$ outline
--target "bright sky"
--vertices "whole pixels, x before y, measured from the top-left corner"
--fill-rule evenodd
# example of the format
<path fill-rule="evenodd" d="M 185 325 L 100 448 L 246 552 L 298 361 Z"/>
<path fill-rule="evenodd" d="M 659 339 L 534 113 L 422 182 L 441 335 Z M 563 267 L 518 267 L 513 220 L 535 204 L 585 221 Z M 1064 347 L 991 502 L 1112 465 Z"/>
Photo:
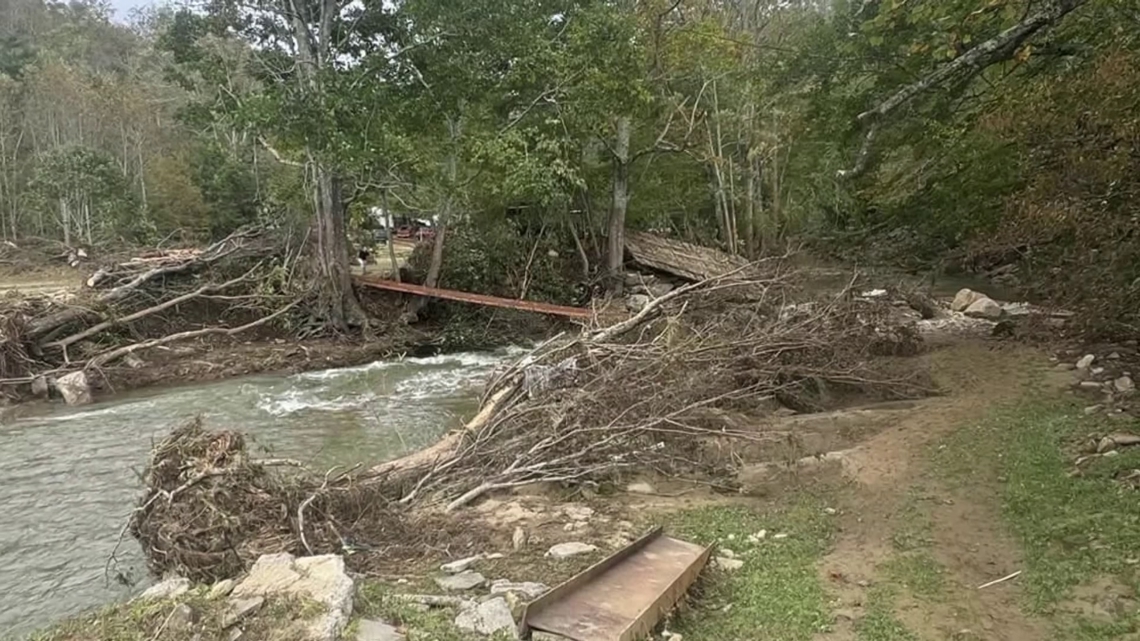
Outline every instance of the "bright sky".
<path fill-rule="evenodd" d="M 129 17 L 130 10 L 136 7 L 142 6 L 150 3 L 150 0 L 110 0 L 110 4 L 114 8 L 115 12 L 114 18 L 118 21 L 125 22 Z"/>

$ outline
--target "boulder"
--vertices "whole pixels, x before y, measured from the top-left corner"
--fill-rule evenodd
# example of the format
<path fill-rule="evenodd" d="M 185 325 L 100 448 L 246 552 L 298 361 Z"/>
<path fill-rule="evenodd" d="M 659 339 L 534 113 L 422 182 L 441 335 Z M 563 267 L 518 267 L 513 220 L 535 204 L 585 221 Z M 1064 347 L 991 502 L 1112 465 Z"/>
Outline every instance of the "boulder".
<path fill-rule="evenodd" d="M 998 303 L 987 297 L 983 297 L 972 303 L 964 312 L 966 316 L 973 318 L 977 318 L 989 320 L 996 320 L 1000 319 L 1003 313 L 1003 309 Z"/>
<path fill-rule="evenodd" d="M 188 592 L 191 586 L 189 579 L 178 577 L 171 577 L 151 586 L 140 595 L 137 599 L 144 600 L 154 600 L 171 599 L 176 598 Z"/>
<path fill-rule="evenodd" d="M 326 555 L 297 558 L 287 553 L 260 556 L 248 574 L 233 590 L 233 600 L 260 596 L 265 597 L 281 595 L 307 599 L 324 606 L 326 612 L 312 618 L 308 625 L 309 636 L 316 641 L 336 641 L 347 625 L 352 611 L 354 586 L 353 580 L 346 573 L 343 558 L 338 555 Z"/>
<path fill-rule="evenodd" d="M 596 546 L 580 542 L 566 542 L 552 546 L 545 554 L 546 557 L 560 560 L 583 554 L 589 553 L 597 550 Z"/>
<path fill-rule="evenodd" d="M 508 603 L 505 598 L 494 598 L 464 610 L 459 613 L 454 622 L 458 628 L 486 635 L 491 635 L 502 632 L 507 637 L 511 639 L 518 639 L 518 631 Z"/>
<path fill-rule="evenodd" d="M 469 571 L 465 571 L 458 574 L 435 578 L 436 584 L 442 589 L 450 591 L 463 591 L 473 589 L 482 585 L 487 581 L 483 575 L 476 572 Z"/>
<path fill-rule="evenodd" d="M 958 291 L 951 304 L 951 310 L 957 312 L 964 312 L 977 301 L 983 298 L 987 298 L 985 295 L 967 288 Z"/>
<path fill-rule="evenodd" d="M 63 376 L 56 380 L 56 387 L 65 401 L 69 405 L 81 405 L 91 403 L 92 399 L 90 388 L 86 374 L 82 370 Z"/>

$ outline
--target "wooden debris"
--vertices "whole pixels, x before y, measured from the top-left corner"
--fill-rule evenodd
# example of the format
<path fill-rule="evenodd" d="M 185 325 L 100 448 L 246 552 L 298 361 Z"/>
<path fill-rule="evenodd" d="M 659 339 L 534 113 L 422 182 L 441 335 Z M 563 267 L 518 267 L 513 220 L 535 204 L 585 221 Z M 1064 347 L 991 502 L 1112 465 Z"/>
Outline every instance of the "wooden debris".
<path fill-rule="evenodd" d="M 690 281 L 701 281 L 718 277 L 733 271 L 743 271 L 749 264 L 748 260 L 740 256 L 731 255 L 716 249 L 699 246 L 646 233 L 629 233 L 626 237 L 626 250 L 634 262 L 644 267 L 668 273 Z M 740 273 L 741 278 L 747 278 L 750 274 Z"/>

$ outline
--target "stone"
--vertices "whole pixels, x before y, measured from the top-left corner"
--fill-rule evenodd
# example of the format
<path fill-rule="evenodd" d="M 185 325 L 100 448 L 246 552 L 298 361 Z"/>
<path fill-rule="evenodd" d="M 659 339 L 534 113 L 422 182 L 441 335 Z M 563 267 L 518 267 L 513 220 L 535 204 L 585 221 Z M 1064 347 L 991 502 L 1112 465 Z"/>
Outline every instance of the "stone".
<path fill-rule="evenodd" d="M 1095 367 L 1090 370 L 1090 374 L 1095 377 L 1102 375 L 1106 371 L 1104 367 Z"/>
<path fill-rule="evenodd" d="M 1090 368 L 1095 360 L 1095 355 L 1091 354 L 1087 354 L 1077 361 L 1076 366 L 1077 369 L 1082 371 L 1087 370 Z"/>
<path fill-rule="evenodd" d="M 469 569 L 479 561 L 483 559 L 483 555 L 477 555 L 442 564 L 440 570 L 449 574 L 457 574 L 465 571 Z"/>
<path fill-rule="evenodd" d="M 262 556 L 257 560 L 247 576 L 234 587 L 232 598 L 237 599 L 259 596 L 270 597 L 276 595 L 282 595 L 308 599 L 325 607 L 325 612 L 310 619 L 308 623 L 308 631 L 311 638 L 317 641 L 336 641 L 347 625 L 352 611 L 353 604 L 354 582 L 346 573 L 343 558 L 338 555 L 326 555 L 296 558 L 287 553 Z"/>
<path fill-rule="evenodd" d="M 1136 388 L 1135 382 L 1133 380 L 1130 376 L 1122 376 L 1114 380 L 1113 385 L 1117 392 L 1123 394 L 1129 394 L 1135 392 Z"/>
<path fill-rule="evenodd" d="M 655 298 L 659 298 L 672 292 L 676 288 L 671 283 L 659 282 L 648 286 L 649 293 Z"/>
<path fill-rule="evenodd" d="M 1110 360 L 1120 360 L 1122 357 L 1120 353 L 1118 352 L 1112 352 L 1106 357 Z"/>
<path fill-rule="evenodd" d="M 637 482 L 629 484 L 626 488 L 626 492 L 633 494 L 651 495 L 656 493 L 654 486 L 646 482 Z"/>
<path fill-rule="evenodd" d="M 461 611 L 454 620 L 456 627 L 485 635 L 492 635 L 502 631 L 507 638 L 518 639 L 518 631 L 508 603 L 504 598 L 494 598 Z"/>
<path fill-rule="evenodd" d="M 67 405 L 80 405 L 92 403 L 92 397 L 90 388 L 86 374 L 82 371 L 77 371 L 61 377 L 56 380 L 56 387 Z"/>
<path fill-rule="evenodd" d="M 358 623 L 356 641 L 404 641 L 405 635 L 401 634 L 397 628 L 381 621 L 366 619 L 361 619 Z"/>
<path fill-rule="evenodd" d="M 723 547 L 718 550 L 720 556 L 727 558 L 732 559 L 736 558 L 736 552 L 728 548 L 723 548 Z"/>
<path fill-rule="evenodd" d="M 678 633 L 669 633 L 666 637 L 666 641 L 683 641 L 683 636 Z"/>
<path fill-rule="evenodd" d="M 198 615 L 190 605 L 183 603 L 175 607 L 168 617 L 167 629 L 173 632 L 182 632 L 190 630 L 197 623 Z"/>
<path fill-rule="evenodd" d="M 592 552 L 597 550 L 596 546 L 580 542 L 565 542 L 553 546 L 546 552 L 544 556 L 558 560 L 561 560 L 575 556 Z"/>
<path fill-rule="evenodd" d="M 1096 414 L 1100 412 L 1104 409 L 1104 406 L 1100 404 L 1095 405 L 1084 408 L 1084 414 L 1090 416 Z"/>
<path fill-rule="evenodd" d="M 996 320 L 1000 319 L 1003 313 L 1002 307 L 990 298 L 981 298 L 970 305 L 964 312 L 967 317 L 989 320 Z"/>
<path fill-rule="evenodd" d="M 633 312 L 639 312 L 649 304 L 651 300 L 649 296 L 645 294 L 635 294 L 628 297 L 626 305 L 629 310 Z"/>
<path fill-rule="evenodd" d="M 481 574 L 471 571 L 465 571 L 460 573 L 443 577 L 438 577 L 434 580 L 440 588 L 450 591 L 463 591 L 472 589 L 482 586 L 486 581 L 485 577 Z"/>
<path fill-rule="evenodd" d="M 542 631 L 533 631 L 531 637 L 532 641 L 570 641 L 569 638 L 559 635 Z"/>
<path fill-rule="evenodd" d="M 140 595 L 137 599 L 144 600 L 151 600 L 174 599 L 188 592 L 191 586 L 189 579 L 178 577 L 171 577 L 151 586 Z"/>
<path fill-rule="evenodd" d="M 31 393 L 33 397 L 42 398 L 49 396 L 50 386 L 48 379 L 43 376 L 36 376 L 31 383 Z"/>
<path fill-rule="evenodd" d="M 1075 369 L 1075 365 L 1072 363 L 1063 362 L 1056 365 L 1055 369 L 1062 371 L 1070 371 Z"/>
<path fill-rule="evenodd" d="M 585 521 L 590 519 L 594 515 L 595 511 L 591 507 L 576 505 L 568 505 L 563 508 L 564 514 L 573 520 L 578 521 Z"/>
<path fill-rule="evenodd" d="M 229 605 L 222 618 L 222 625 L 223 629 L 229 628 L 243 621 L 246 617 L 259 611 L 264 605 L 265 601 L 265 597 L 261 596 L 250 597 L 231 599 Z"/>
<path fill-rule="evenodd" d="M 243 630 L 236 627 L 229 630 L 226 637 L 227 641 L 239 641 L 243 638 L 244 634 Z"/>
<path fill-rule="evenodd" d="M 1100 390 L 1102 387 L 1102 383 L 1095 381 L 1081 381 L 1078 386 L 1082 389 L 1091 390 Z"/>
<path fill-rule="evenodd" d="M 122 358 L 124 364 L 133 369 L 139 369 L 145 366 L 146 362 L 138 356 L 132 353 L 125 356 Z"/>
<path fill-rule="evenodd" d="M 985 295 L 967 288 L 958 291 L 951 304 L 951 310 L 957 312 L 964 312 L 973 304 L 977 301 L 986 297 Z"/>
<path fill-rule="evenodd" d="M 548 586 L 544 584 L 536 582 L 512 582 L 506 579 L 500 579 L 495 581 L 491 584 L 490 595 L 504 595 L 508 593 L 516 593 L 525 597 L 529 600 L 534 600 L 550 590 Z"/>
<path fill-rule="evenodd" d="M 721 557 L 715 557 L 714 564 L 719 568 L 729 572 L 733 572 L 742 568 L 744 564 L 744 561 L 740 559 Z"/>
<path fill-rule="evenodd" d="M 525 546 L 527 542 L 527 533 L 522 527 L 516 527 L 512 536 L 512 546 L 514 550 L 519 550 Z"/>
<path fill-rule="evenodd" d="M 1031 309 L 1028 303 L 1021 302 L 1019 303 L 1006 303 L 1001 305 L 1004 316 L 1011 318 L 1024 318 L 1031 315 Z"/>
<path fill-rule="evenodd" d="M 237 583 L 232 579 L 225 579 L 220 581 L 219 581 L 212 586 L 208 594 L 208 598 L 215 599 L 229 596 Z"/>

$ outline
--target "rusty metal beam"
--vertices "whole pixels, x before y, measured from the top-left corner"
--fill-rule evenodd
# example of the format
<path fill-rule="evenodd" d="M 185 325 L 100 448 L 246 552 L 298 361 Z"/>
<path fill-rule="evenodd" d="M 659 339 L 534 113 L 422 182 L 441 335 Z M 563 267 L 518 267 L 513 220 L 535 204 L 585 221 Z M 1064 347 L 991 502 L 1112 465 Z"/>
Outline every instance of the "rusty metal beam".
<path fill-rule="evenodd" d="M 364 276 L 354 276 L 355 282 L 361 286 L 428 297 L 465 302 L 479 305 L 511 309 L 571 318 L 587 320 L 594 317 L 593 309 L 556 305 L 515 299 L 511 299 L 446 289 L 436 288 Z"/>

